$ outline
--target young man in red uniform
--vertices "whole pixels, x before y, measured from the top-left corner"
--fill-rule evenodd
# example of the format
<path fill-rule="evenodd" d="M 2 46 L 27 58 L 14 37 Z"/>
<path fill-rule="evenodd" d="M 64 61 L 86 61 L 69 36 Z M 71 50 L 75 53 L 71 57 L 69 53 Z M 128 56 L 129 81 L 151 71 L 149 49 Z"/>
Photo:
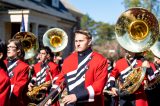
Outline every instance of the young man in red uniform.
<path fill-rule="evenodd" d="M 100 54 L 92 50 L 91 45 L 92 38 L 90 33 L 87 31 L 81 30 L 77 30 L 75 33 L 75 52 L 74 52 L 65 59 L 63 63 L 61 72 L 58 76 L 58 78 L 53 86 L 53 89 L 57 89 L 64 81 L 64 85 L 66 86 L 68 95 L 64 96 L 62 100 L 65 105 L 68 106 L 104 106 L 104 100 L 103 91 L 105 84 L 107 80 L 107 59 Z M 60 87 L 57 92 L 61 92 L 62 87 L 61 89 Z"/>
<path fill-rule="evenodd" d="M 32 89 L 35 85 L 38 86 L 48 81 L 51 81 L 52 82 L 56 77 L 59 73 L 59 69 L 57 64 L 53 62 L 52 63 L 51 54 L 52 53 L 50 48 L 46 46 L 46 47 L 41 48 L 39 55 L 39 59 L 40 63 L 39 61 L 38 63 L 34 65 L 34 73 L 31 81 L 28 86 L 28 89 L 31 90 L 32 90 Z M 59 106 L 59 105 L 58 101 L 54 106 Z M 50 90 L 48 88 L 52 86 L 50 86 L 46 89 Z"/>
<path fill-rule="evenodd" d="M 22 45 L 20 41 L 16 39 L 11 39 L 8 41 L 7 50 L 7 60 L 5 62 L 7 66 L 7 71 L 8 75 L 10 78 L 11 85 L 10 98 L 10 105 L 15 106 L 23 106 L 26 104 L 24 104 L 22 96 L 23 92 L 24 89 L 28 81 L 29 65 L 22 61 L 22 60 L 24 56 L 24 51 L 22 47 Z"/>
<path fill-rule="evenodd" d="M 160 96 L 160 54 L 155 54 L 157 55 L 157 56 L 154 56 L 154 63 L 156 70 L 155 68 L 154 73 L 155 77 L 153 81 L 148 83 L 148 88 L 146 88 L 146 92 L 148 100 L 149 106 L 160 106 L 160 101 L 159 100 Z M 159 55 L 159 57 L 157 57 L 158 55 Z"/>
<path fill-rule="evenodd" d="M 0 97 L 1 103 L 0 101 L 0 106 L 8 106 L 9 104 L 8 105 L 10 90 L 10 80 L 6 72 L 7 70 L 7 68 L 3 60 L 4 60 L 4 56 L 6 52 L 5 50 L 7 49 L 5 49 L 6 47 L 3 41 L 0 39 Z"/>
<path fill-rule="evenodd" d="M 144 89 L 144 82 L 143 82 L 146 78 L 150 81 L 154 79 L 154 73 L 152 67 L 148 61 L 146 61 L 142 55 L 129 52 L 127 52 L 125 58 L 119 59 L 116 63 L 114 68 L 111 72 L 110 77 L 108 80 L 108 87 L 115 96 L 119 96 L 119 105 L 122 106 L 148 106 L 147 98 Z M 116 87 L 115 89 L 116 80 L 118 79 L 119 83 L 123 84 L 129 80 L 126 81 L 127 77 L 128 77 L 129 73 L 133 71 L 133 68 L 138 68 L 136 67 L 141 67 L 146 69 L 146 72 L 144 73 L 146 77 L 145 76 L 141 83 L 140 81 L 140 87 L 134 92 L 131 94 L 121 94 L 120 91 L 120 86 L 118 83 L 119 87 L 119 91 L 118 92 Z M 137 85 L 138 87 L 138 82 Z M 140 71 L 142 71 L 141 69 Z M 128 86 L 130 86 L 129 84 Z"/>

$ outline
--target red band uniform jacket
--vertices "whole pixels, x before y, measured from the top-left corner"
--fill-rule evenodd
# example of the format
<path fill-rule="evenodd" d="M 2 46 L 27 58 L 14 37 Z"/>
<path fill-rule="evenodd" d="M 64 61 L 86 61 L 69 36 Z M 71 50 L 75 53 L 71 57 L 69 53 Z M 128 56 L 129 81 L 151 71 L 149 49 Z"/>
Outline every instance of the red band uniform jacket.
<path fill-rule="evenodd" d="M 154 75 L 151 77 L 153 80 L 149 82 L 149 80 L 146 85 L 147 85 L 147 84 L 151 86 L 147 86 L 146 89 L 146 93 L 149 105 L 150 106 L 160 106 L 160 100 L 159 102 L 160 94 L 160 82 L 158 80 L 160 77 L 160 64 L 155 63 L 151 63 L 151 66 L 154 72 Z"/>
<path fill-rule="evenodd" d="M 6 60 L 5 62 L 7 66 L 8 72 L 8 74 L 10 78 L 11 85 L 10 100 L 10 105 L 13 106 L 23 106 L 25 105 L 22 97 L 24 93 L 24 91 L 23 93 L 25 87 L 26 87 L 28 81 L 29 65 L 22 61 L 18 59 L 17 59 L 13 61 L 11 65 L 8 66 L 9 61 Z"/>
<path fill-rule="evenodd" d="M 55 85 L 53 85 L 53 88 L 57 88 L 63 81 L 66 85 L 68 94 L 75 94 L 77 98 L 77 100 L 76 104 L 82 105 L 85 106 L 104 106 L 104 102 L 103 89 L 107 80 L 107 59 L 101 55 L 96 52 L 91 52 L 83 61 L 78 64 L 78 53 L 76 52 L 74 52 L 64 60 L 61 73 L 58 75 L 58 79 L 56 81 Z M 58 88 L 59 93 L 62 89 L 63 88 Z"/>
<path fill-rule="evenodd" d="M 43 63 L 40 62 L 34 65 L 34 73 L 32 79 L 33 80 L 38 84 L 36 85 L 43 84 L 41 83 L 36 82 L 39 80 L 38 77 L 39 76 L 40 76 L 40 72 L 42 76 L 41 77 L 42 78 L 41 81 L 42 82 L 44 82 L 52 80 L 59 74 L 59 70 L 58 65 L 52 62 L 50 62 L 47 64 L 45 70 L 44 68 L 45 75 L 43 73 L 42 71 L 43 71 L 41 67 L 41 64 Z M 43 77 L 43 74 L 45 76 Z"/>
<path fill-rule="evenodd" d="M 9 104 L 8 105 L 10 91 L 10 87 L 11 83 L 10 85 L 10 80 L 6 72 L 1 68 L 0 69 L 0 106 L 8 106 Z"/>

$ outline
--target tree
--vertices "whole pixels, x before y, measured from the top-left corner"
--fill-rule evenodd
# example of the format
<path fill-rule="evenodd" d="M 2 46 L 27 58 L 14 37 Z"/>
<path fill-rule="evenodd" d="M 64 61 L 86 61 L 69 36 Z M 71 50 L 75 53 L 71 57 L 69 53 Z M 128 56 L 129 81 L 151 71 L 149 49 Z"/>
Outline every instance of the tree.
<path fill-rule="evenodd" d="M 97 44 L 102 44 L 108 40 L 110 40 L 114 38 L 114 26 L 103 22 L 97 22 L 90 18 L 89 15 L 86 15 L 82 17 L 81 21 L 81 25 L 82 29 L 86 29 L 89 30 L 96 40 Z"/>
<path fill-rule="evenodd" d="M 92 26 L 93 27 L 95 25 L 95 21 L 93 19 L 89 18 L 91 17 L 87 14 L 83 16 L 81 20 L 81 25 L 82 29 L 90 30 Z"/>
<path fill-rule="evenodd" d="M 154 14 L 155 14 L 155 15 L 159 21 L 160 17 L 160 13 L 159 15 L 160 11 L 160 0 L 124 0 L 123 2 L 126 9 L 133 7 L 142 7 L 150 11 Z"/>
<path fill-rule="evenodd" d="M 114 31 L 114 25 L 107 24 L 107 23 L 100 22 L 96 23 L 98 24 L 98 26 L 96 30 L 97 30 L 97 34 L 100 38 L 101 39 L 109 40 L 113 39 L 114 34 L 115 36 Z"/>
<path fill-rule="evenodd" d="M 93 49 L 99 52 L 108 58 L 112 58 L 116 59 L 120 57 L 123 53 L 123 52 L 119 53 L 117 52 L 117 48 L 119 52 L 120 49 L 118 49 L 118 44 L 115 39 L 114 25 L 111 25 L 107 23 L 101 22 L 97 22 L 93 20 L 93 19 L 88 16 L 90 15 L 84 15 L 81 20 L 81 27 L 82 29 L 86 29 L 90 31 L 93 36 L 94 43 L 93 45 Z"/>
<path fill-rule="evenodd" d="M 123 2 L 126 9 L 133 7 L 140 7 L 141 5 L 141 4 L 140 0 L 124 0 L 124 2 Z"/>

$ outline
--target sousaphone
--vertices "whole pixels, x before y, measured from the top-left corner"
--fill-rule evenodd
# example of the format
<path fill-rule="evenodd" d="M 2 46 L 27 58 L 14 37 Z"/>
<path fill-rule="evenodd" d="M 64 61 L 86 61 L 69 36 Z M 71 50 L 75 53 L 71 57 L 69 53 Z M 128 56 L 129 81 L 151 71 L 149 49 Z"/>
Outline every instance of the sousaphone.
<path fill-rule="evenodd" d="M 47 30 L 43 36 L 43 42 L 44 46 L 46 46 L 50 47 L 50 49 L 54 52 L 59 52 L 63 50 L 67 45 L 68 41 L 68 37 L 65 31 L 59 28 L 52 28 L 48 30 Z"/>
<path fill-rule="evenodd" d="M 152 13 L 145 9 L 141 8 L 133 8 L 129 9 L 123 13 L 122 14 L 119 18 L 115 26 L 115 31 L 117 40 L 122 47 L 127 50 L 131 52 L 132 52 L 136 53 L 145 51 L 151 47 L 156 41 L 158 38 L 159 30 L 159 26 L 158 22 L 156 18 Z"/>
<path fill-rule="evenodd" d="M 139 53 L 143 52 L 147 50 L 157 41 L 159 33 L 159 26 L 158 22 L 156 18 L 152 13 L 145 9 L 141 8 L 131 8 L 122 13 L 117 22 L 115 26 L 115 32 L 118 43 L 125 49 L 128 51 L 135 53 Z M 142 67 L 135 68 L 131 67 L 132 71 L 129 74 L 125 79 L 125 80 L 119 87 L 119 91 L 120 95 L 123 95 L 132 94 L 140 87 L 141 83 L 144 79 L 146 71 L 146 69 Z"/>
<path fill-rule="evenodd" d="M 156 41 L 154 45 L 150 48 L 151 52 L 157 57 L 160 58 L 160 34 L 159 36 L 159 40 Z"/>
<path fill-rule="evenodd" d="M 17 32 L 13 37 L 13 39 L 19 39 L 22 43 L 23 48 L 25 52 L 25 53 L 24 59 L 26 59 L 24 60 L 29 59 L 35 56 L 37 52 L 39 45 L 38 44 L 38 40 L 36 36 L 32 33 L 30 32 Z"/>

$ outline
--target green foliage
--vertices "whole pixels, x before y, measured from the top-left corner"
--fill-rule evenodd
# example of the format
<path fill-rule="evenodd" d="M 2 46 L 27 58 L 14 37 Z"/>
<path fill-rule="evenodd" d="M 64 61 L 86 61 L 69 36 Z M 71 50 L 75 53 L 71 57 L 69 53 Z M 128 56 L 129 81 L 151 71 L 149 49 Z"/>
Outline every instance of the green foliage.
<path fill-rule="evenodd" d="M 95 25 L 96 24 L 94 20 L 90 18 L 88 14 L 86 15 L 84 15 L 81 20 L 81 25 L 82 29 L 84 29 L 89 30 L 87 29 Z"/>
<path fill-rule="evenodd" d="M 133 7 L 140 7 L 141 5 L 141 4 L 140 0 L 124 0 L 124 2 L 123 2 L 126 9 Z"/>
<path fill-rule="evenodd" d="M 110 40 L 114 38 L 114 25 L 111 25 L 107 23 L 101 22 L 97 22 L 91 19 L 88 14 L 86 15 L 84 15 L 81 20 L 81 27 L 82 29 L 86 29 L 89 30 L 96 39 L 96 44 L 103 44 L 108 40 Z"/>
<path fill-rule="evenodd" d="M 106 23 L 100 22 L 98 24 L 97 30 L 96 28 L 97 34 L 98 35 L 100 39 L 106 40 L 110 40 L 113 39 L 114 33 L 114 26 Z"/>
<path fill-rule="evenodd" d="M 142 7 L 150 11 L 154 14 L 155 14 L 155 15 L 157 18 L 158 20 L 160 17 L 160 13 L 159 15 L 160 11 L 160 1 L 158 0 L 124 0 L 123 3 L 126 9 L 134 7 Z"/>

